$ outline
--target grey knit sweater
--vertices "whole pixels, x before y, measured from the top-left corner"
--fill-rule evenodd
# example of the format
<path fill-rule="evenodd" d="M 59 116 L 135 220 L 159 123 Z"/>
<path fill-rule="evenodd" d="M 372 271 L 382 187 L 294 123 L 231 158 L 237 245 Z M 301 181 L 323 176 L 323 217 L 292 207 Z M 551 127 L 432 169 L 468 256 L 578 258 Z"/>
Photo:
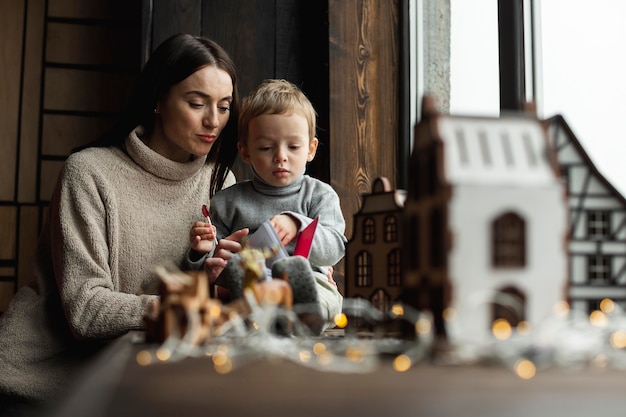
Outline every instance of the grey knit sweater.
<path fill-rule="evenodd" d="M 299 219 L 301 223 L 300 231 L 311 223 L 315 217 L 319 218 L 309 259 L 312 266 L 317 267 L 333 266 L 343 258 L 347 239 L 344 234 L 345 224 L 338 195 L 331 186 L 305 174 L 292 184 L 284 187 L 275 187 L 263 182 L 256 174 L 252 180 L 240 182 L 217 193 L 212 200 L 210 208 L 211 218 L 218 231 L 218 240 L 239 229 L 249 227 L 252 234 L 266 220 L 277 214 L 288 213 Z M 295 239 L 286 248 L 289 254 L 293 254 Z"/>
<path fill-rule="evenodd" d="M 21 288 L 15 296 L 8 310 L 0 319 L 0 393 L 13 394 L 36 400 L 52 398 L 71 381 L 71 377 L 106 341 L 143 327 L 144 312 L 150 301 L 156 298 L 156 280 L 150 268 L 168 261 L 180 265 L 185 258 L 189 231 L 193 221 L 202 219 L 201 206 L 208 203 L 208 193 L 212 168 L 201 157 L 187 163 L 177 163 L 161 156 L 150 149 L 137 136 L 137 129 L 126 141 L 125 148 L 89 148 L 69 156 L 59 177 L 50 205 L 48 219 L 41 234 L 35 258 L 35 279 L 31 285 Z M 226 185 L 234 183 L 232 173 Z"/>

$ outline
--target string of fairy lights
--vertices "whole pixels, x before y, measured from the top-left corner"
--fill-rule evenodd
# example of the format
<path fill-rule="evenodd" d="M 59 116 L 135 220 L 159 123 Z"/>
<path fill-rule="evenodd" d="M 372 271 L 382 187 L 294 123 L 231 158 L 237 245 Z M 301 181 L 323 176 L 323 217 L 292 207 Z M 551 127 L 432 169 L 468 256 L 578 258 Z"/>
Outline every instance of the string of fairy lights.
<path fill-rule="evenodd" d="M 202 343 L 189 343 L 184 335 L 171 334 L 161 345 L 148 347 L 137 352 L 136 361 L 141 366 L 178 361 L 190 357 L 209 357 L 217 374 L 227 374 L 249 363 L 263 359 L 284 359 L 303 366 L 327 372 L 362 373 L 373 372 L 381 366 L 392 366 L 396 372 L 405 372 L 420 364 L 439 362 L 432 357 L 437 341 L 434 332 L 432 315 L 428 312 L 420 312 L 401 304 L 392 305 L 387 315 L 382 314 L 370 303 L 362 299 L 345 299 L 343 312 L 335 317 L 335 329 L 320 336 L 313 336 L 299 320 L 295 313 L 276 306 L 256 304 L 250 297 L 251 309 L 249 315 L 232 314 L 221 325 L 213 327 Z M 503 319 L 495 320 L 491 326 L 491 339 L 480 344 L 470 344 L 460 340 L 449 340 L 449 347 L 438 360 L 449 365 L 475 365 L 486 361 L 499 363 L 509 368 L 521 379 L 531 379 L 542 370 L 553 367 L 565 367 L 571 369 L 584 369 L 589 367 L 626 369 L 626 315 L 618 304 L 606 298 L 600 304 L 600 308 L 588 315 L 570 309 L 566 302 L 559 302 L 554 307 L 552 315 L 533 327 L 523 321 L 514 326 Z M 365 333 L 351 330 L 349 317 L 361 317 L 382 324 L 390 319 L 407 323 L 415 330 L 415 336 L 407 338 L 390 336 L 383 327 Z M 280 317 L 290 319 L 293 325 L 293 334 L 287 336 L 276 334 L 273 326 Z M 444 318 L 450 328 L 454 328 L 455 312 L 445 311 Z"/>

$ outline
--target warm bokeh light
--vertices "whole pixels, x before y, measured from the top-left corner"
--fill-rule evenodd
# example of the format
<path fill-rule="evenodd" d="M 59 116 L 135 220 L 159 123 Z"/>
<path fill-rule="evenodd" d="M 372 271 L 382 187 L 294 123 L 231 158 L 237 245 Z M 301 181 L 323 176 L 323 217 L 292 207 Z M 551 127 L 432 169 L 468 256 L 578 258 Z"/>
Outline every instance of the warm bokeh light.
<path fill-rule="evenodd" d="M 430 333 L 432 329 L 431 321 L 425 318 L 419 318 L 415 324 L 415 329 L 417 333 L 421 335 L 425 335 Z"/>
<path fill-rule="evenodd" d="M 362 362 L 365 356 L 365 354 L 363 350 L 359 348 L 348 348 L 346 351 L 346 357 L 351 361 L 356 363 L 357 362 Z"/>
<path fill-rule="evenodd" d="M 159 348 L 156 352 L 156 357 L 161 361 L 166 361 L 171 357 L 171 353 L 169 349 L 163 348 Z"/>
<path fill-rule="evenodd" d="M 137 363 L 142 366 L 146 366 L 152 363 L 152 356 L 149 351 L 145 350 L 142 350 L 137 353 L 136 358 Z"/>
<path fill-rule="evenodd" d="M 222 310 L 220 306 L 218 304 L 214 304 L 210 306 L 209 313 L 210 317 L 214 319 L 219 318 L 220 315 Z"/>
<path fill-rule="evenodd" d="M 334 316 L 333 320 L 335 324 L 338 328 L 344 328 L 348 325 L 348 320 L 347 316 L 343 313 L 339 313 Z"/>
<path fill-rule="evenodd" d="M 529 379 L 533 378 L 536 374 L 536 368 L 535 364 L 531 361 L 527 359 L 520 359 L 515 363 L 514 368 L 515 373 L 522 379 Z"/>
<path fill-rule="evenodd" d="M 226 374 L 233 370 L 233 365 L 231 360 L 228 356 L 224 356 L 224 360 L 217 362 L 216 363 L 214 359 L 214 368 L 217 372 L 221 374 Z"/>
<path fill-rule="evenodd" d="M 302 350 L 301 350 L 298 355 L 299 358 L 301 362 L 307 363 L 308 362 L 311 360 L 312 355 L 310 351 Z"/>
<path fill-rule="evenodd" d="M 598 310 L 595 310 L 589 314 L 589 322 L 590 320 L 591 324 L 597 327 L 604 327 L 607 325 L 608 321 L 606 316 L 602 311 Z"/>
<path fill-rule="evenodd" d="M 400 304 L 394 304 L 391 308 L 391 313 L 394 315 L 399 317 L 404 315 L 404 307 Z"/>
<path fill-rule="evenodd" d="M 606 314 L 611 313 L 615 310 L 615 305 L 613 301 L 611 299 L 605 298 L 600 303 L 600 310 Z"/>
<path fill-rule="evenodd" d="M 454 308 L 450 307 L 446 308 L 445 308 L 443 312 L 443 316 L 444 320 L 448 321 L 452 321 L 456 319 L 456 312 Z"/>
<path fill-rule="evenodd" d="M 553 308 L 554 314 L 560 317 L 565 317 L 568 313 L 569 315 L 569 309 L 570 311 L 569 305 L 566 301 L 562 300 L 555 304 Z"/>
<path fill-rule="evenodd" d="M 393 367 L 395 371 L 400 372 L 404 372 L 410 369 L 412 365 L 412 362 L 410 357 L 404 354 L 403 354 L 396 357 L 393 362 Z"/>
<path fill-rule="evenodd" d="M 496 339 L 501 340 L 505 340 L 511 337 L 512 334 L 512 330 L 511 326 L 507 320 L 501 318 L 494 321 L 492 327 L 492 333 Z"/>
<path fill-rule="evenodd" d="M 229 357 L 225 352 L 221 351 L 218 351 L 213 354 L 212 359 L 213 363 L 217 366 L 221 366 L 230 361 Z"/>
<path fill-rule="evenodd" d="M 616 349 L 621 349 L 626 348 L 626 331 L 622 330 L 617 330 L 610 335 L 610 339 L 609 340 L 612 347 Z"/>
<path fill-rule="evenodd" d="M 312 349 L 315 355 L 321 355 L 327 351 L 325 344 L 321 343 L 322 342 L 318 342 L 314 344 Z"/>
<path fill-rule="evenodd" d="M 520 321 L 516 327 L 518 334 L 525 336 L 529 335 L 532 331 L 532 327 L 530 323 L 526 321 Z"/>

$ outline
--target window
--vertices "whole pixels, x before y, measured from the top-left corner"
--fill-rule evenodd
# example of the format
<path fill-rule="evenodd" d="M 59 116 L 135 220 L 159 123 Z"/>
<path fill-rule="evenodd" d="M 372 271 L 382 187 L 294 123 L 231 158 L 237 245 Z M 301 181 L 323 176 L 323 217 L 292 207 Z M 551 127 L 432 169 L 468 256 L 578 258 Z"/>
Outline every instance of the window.
<path fill-rule="evenodd" d="M 374 243 L 375 241 L 375 222 L 373 218 L 369 217 L 363 220 L 363 243 Z"/>
<path fill-rule="evenodd" d="M 401 285 L 401 252 L 399 248 L 393 250 L 388 254 L 387 259 L 387 264 L 388 272 L 387 270 L 388 278 L 388 286 L 392 287 L 396 287 Z"/>
<path fill-rule="evenodd" d="M 507 212 L 495 220 L 492 224 L 492 260 L 493 266 L 497 268 L 514 267 L 521 267 L 525 266 L 525 245 L 526 241 L 525 236 L 525 221 L 518 215 L 511 212 Z"/>
<path fill-rule="evenodd" d="M 587 257 L 588 269 L 588 276 L 589 284 L 596 285 L 607 285 L 611 283 L 611 260 L 609 256 L 601 255 L 592 255 Z"/>
<path fill-rule="evenodd" d="M 607 240 L 610 236 L 610 212 L 604 211 L 588 211 L 587 214 L 587 235 L 589 239 L 596 240 Z"/>
<path fill-rule="evenodd" d="M 397 231 L 397 219 L 395 215 L 390 215 L 385 218 L 384 225 L 384 238 L 385 242 L 395 242 L 398 240 Z"/>
<path fill-rule="evenodd" d="M 370 254 L 366 251 L 362 251 L 357 254 L 356 265 L 356 287 L 366 287 L 372 285 L 372 258 Z"/>

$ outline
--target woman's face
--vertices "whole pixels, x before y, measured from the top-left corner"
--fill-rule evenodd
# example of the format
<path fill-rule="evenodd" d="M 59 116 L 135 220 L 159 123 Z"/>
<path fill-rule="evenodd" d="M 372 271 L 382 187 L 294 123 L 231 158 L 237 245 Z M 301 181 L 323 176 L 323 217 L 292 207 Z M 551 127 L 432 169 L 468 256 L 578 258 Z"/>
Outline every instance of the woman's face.
<path fill-rule="evenodd" d="M 169 92 L 157 103 L 155 127 L 152 135 L 147 141 L 148 146 L 163 156 L 175 161 L 182 162 L 189 161 L 192 156 L 203 156 L 209 153 L 212 146 L 227 123 L 230 115 L 230 105 L 232 101 L 233 90 L 232 79 L 227 72 L 214 66 L 207 66 L 200 69 L 179 83 L 171 87 Z"/>

